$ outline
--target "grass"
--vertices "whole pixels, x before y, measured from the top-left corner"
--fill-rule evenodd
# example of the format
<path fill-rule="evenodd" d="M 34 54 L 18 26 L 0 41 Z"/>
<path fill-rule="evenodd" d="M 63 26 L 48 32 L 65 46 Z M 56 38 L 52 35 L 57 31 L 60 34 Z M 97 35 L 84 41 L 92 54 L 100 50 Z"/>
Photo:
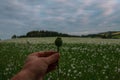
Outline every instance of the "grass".
<path fill-rule="evenodd" d="M 63 38 L 64 43 L 60 50 L 61 55 L 60 62 L 60 80 L 120 80 L 120 43 L 119 45 L 120 40 L 115 40 L 90 39 L 72 38 Z M 5 41 L 0 42 L 0 80 L 8 80 L 19 71 L 22 67 L 26 58 L 26 56 L 33 52 L 49 50 L 56 50 L 56 48 L 53 42 L 54 42 L 55 38 L 41 38 L 43 39 L 34 38 L 30 39 L 26 38 L 27 39 L 21 39 Z M 55 71 L 51 73 L 50 73 L 46 76 L 45 80 L 56 80 L 58 76 L 56 71 Z"/>

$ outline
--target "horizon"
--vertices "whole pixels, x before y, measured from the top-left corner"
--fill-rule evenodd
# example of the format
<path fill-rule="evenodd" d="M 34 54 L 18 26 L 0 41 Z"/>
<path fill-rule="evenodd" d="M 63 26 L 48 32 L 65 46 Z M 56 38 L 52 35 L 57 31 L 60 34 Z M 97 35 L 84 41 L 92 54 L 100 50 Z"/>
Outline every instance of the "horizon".
<path fill-rule="evenodd" d="M 0 39 L 10 39 L 12 35 L 23 35 L 30 31 L 35 30 L 43 30 L 54 31 L 68 34 L 75 35 L 98 34 L 96 33 L 98 33 L 110 31 L 120 31 L 120 9 L 119 4 L 120 6 L 120 1 L 118 0 L 112 0 L 106 1 L 102 0 L 98 1 L 94 0 L 52 0 L 43 0 L 45 1 L 39 0 L 1 0 L 0 7 Z"/>
<path fill-rule="evenodd" d="M 55 32 L 65 34 L 67 34 L 73 36 L 80 36 L 78 37 L 82 36 L 86 36 L 92 34 L 97 34 L 109 32 L 120 32 L 120 31 L 108 31 L 95 33 L 85 34 L 77 35 L 66 33 L 59 32 L 55 31 L 52 32 Z M 11 38 L 1 39 L 0 37 L 0 40 L 7 40 L 12 39 L 12 36 L 15 35 L 19 37 L 20 36 L 26 35 L 28 32 L 32 32 L 30 31 L 29 31 L 24 34 L 20 34 L 18 35 L 14 34 L 11 36 L 9 37 Z M 44 31 L 42 30 L 31 30 L 34 31 Z M 46 31 L 51 31 L 49 30 L 43 30 Z"/>

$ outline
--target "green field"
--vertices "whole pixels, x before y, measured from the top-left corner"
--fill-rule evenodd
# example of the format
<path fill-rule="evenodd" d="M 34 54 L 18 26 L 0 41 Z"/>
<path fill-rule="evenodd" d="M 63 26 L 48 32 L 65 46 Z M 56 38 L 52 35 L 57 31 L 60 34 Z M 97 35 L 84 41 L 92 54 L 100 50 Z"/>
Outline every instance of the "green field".
<path fill-rule="evenodd" d="M 60 60 L 59 65 L 60 63 L 60 80 L 120 80 L 120 39 L 102 39 L 78 38 L 63 38 L 63 41 L 64 43 L 60 50 L 61 57 Z M 22 67 L 24 63 L 26 56 L 33 52 L 42 51 L 56 50 L 54 43 L 55 38 L 23 38 L 21 39 L 17 39 L 0 41 L 0 80 L 10 80 L 10 78 L 18 72 Z M 55 72 L 50 73 L 46 76 L 45 80 L 57 80 L 57 71 L 53 71 Z"/>

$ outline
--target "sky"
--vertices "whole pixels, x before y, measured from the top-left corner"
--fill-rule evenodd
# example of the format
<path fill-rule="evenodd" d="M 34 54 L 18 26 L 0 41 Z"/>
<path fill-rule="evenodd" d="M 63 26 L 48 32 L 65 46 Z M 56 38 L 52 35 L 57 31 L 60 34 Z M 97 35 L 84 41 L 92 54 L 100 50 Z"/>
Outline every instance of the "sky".
<path fill-rule="evenodd" d="M 72 34 L 76 35 L 89 34 L 102 32 L 109 31 L 119 31 L 120 29 L 120 0 L 0 0 L 0 39 L 7 39 L 11 38 L 11 36 L 15 34 L 19 36 L 19 35 L 23 35 L 30 31 L 35 30 L 45 30 L 56 31 L 64 33 Z"/>

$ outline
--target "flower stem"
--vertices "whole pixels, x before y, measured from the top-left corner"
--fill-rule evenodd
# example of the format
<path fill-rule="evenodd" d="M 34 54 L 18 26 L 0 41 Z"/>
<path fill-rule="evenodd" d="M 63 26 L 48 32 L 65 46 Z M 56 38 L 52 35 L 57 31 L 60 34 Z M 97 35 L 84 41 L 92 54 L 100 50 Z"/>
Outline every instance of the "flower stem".
<path fill-rule="evenodd" d="M 57 73 L 58 77 L 57 80 L 60 80 L 60 76 L 59 69 L 59 60 L 57 63 L 57 71 L 58 69 Z M 57 47 L 57 52 L 59 52 L 59 47 Z"/>

